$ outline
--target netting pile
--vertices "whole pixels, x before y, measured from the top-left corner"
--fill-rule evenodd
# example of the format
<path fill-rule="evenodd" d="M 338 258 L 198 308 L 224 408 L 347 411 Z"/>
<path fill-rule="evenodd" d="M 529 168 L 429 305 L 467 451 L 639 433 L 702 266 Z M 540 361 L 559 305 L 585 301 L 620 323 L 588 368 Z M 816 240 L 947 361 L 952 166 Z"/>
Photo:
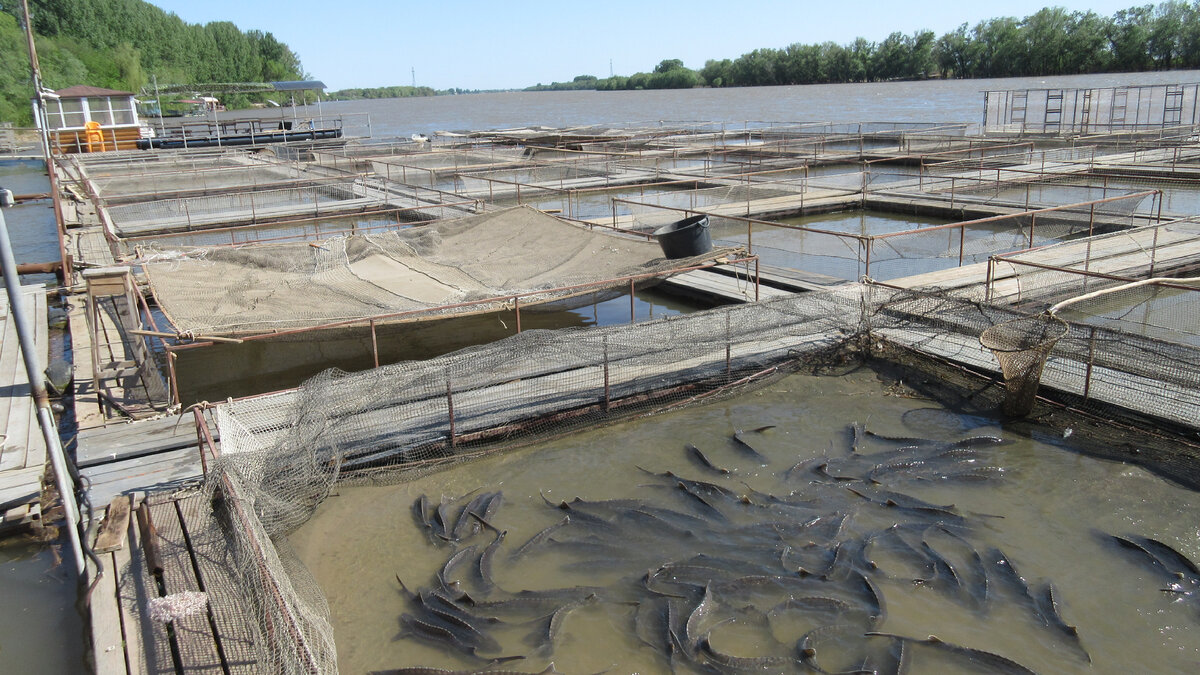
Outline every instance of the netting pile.
<path fill-rule="evenodd" d="M 337 484 L 393 482 L 576 429 L 696 403 L 739 392 L 792 368 L 824 364 L 864 349 L 887 356 L 909 353 L 994 373 L 996 361 L 979 343 L 979 336 L 992 326 L 1025 316 L 1015 311 L 947 297 L 852 284 L 827 293 L 810 293 L 757 304 L 721 308 L 637 324 L 594 329 L 534 331 L 426 361 L 402 363 L 356 374 L 330 370 L 293 391 L 229 402 L 216 408 L 223 451 L 214 475 L 222 477 L 230 517 L 262 522 L 230 534 L 244 584 L 266 640 L 259 647 L 278 672 L 334 672 L 333 641 L 321 592 L 279 536 L 300 525 Z M 1082 407 L 1115 404 L 1167 422 L 1194 428 L 1200 413 L 1200 373 L 1194 368 L 1200 349 L 1072 323 L 1050 352 L 1042 377 L 1043 387 Z M 257 548 L 272 537 L 277 543 L 264 554 Z"/>
<path fill-rule="evenodd" d="M 661 274 L 730 253 L 722 249 L 691 259 L 665 260 L 657 243 L 578 227 L 527 207 L 517 208 L 414 228 L 367 235 L 344 236 L 313 243 L 268 244 L 236 248 L 209 248 L 147 254 L 145 269 L 158 303 L 177 330 L 203 335 L 241 335 L 307 327 L 420 310 L 433 310 L 421 316 L 456 315 L 493 310 L 512 302 L 512 295 L 530 293 L 519 301 L 529 305 L 587 295 L 603 289 L 603 282 L 629 276 Z M 466 307 L 447 306 L 486 300 Z M 584 289 L 570 287 L 583 284 L 595 284 Z"/>

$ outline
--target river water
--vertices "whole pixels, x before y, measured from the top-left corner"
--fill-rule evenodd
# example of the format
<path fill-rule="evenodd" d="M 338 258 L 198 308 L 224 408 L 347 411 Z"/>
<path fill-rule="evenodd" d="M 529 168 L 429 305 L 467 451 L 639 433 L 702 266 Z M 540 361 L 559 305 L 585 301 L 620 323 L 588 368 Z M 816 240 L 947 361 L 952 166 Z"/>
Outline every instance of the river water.
<path fill-rule="evenodd" d="M 616 125 L 665 121 L 712 121 L 739 124 L 747 121 L 856 123 L 884 121 L 980 123 L 983 115 L 983 91 L 1023 88 L 1079 88 L 1190 82 L 1200 81 L 1200 71 L 1165 71 L 1161 72 L 970 80 L 948 80 L 681 90 L 514 92 L 411 98 L 328 102 L 295 111 L 296 116 L 363 114 L 370 116 L 370 135 L 379 138 L 447 130 L 475 130 L 539 125 L 556 127 L 601 124 Z M 263 110 L 227 113 L 228 119 L 263 116 Z M 281 109 L 270 113 L 290 118 L 294 111 Z"/>
<path fill-rule="evenodd" d="M 499 642 L 479 656 L 526 655 L 514 670 L 537 672 L 553 661 L 561 673 L 708 672 L 667 656 L 664 646 L 642 643 L 638 617 L 655 602 L 645 577 L 662 566 L 700 559 L 714 578 L 776 574 L 782 587 L 709 584 L 717 607 L 698 627 L 716 650 L 741 657 L 794 655 L 802 634 L 820 625 L 849 625 L 841 640 L 819 640 L 817 659 L 828 672 L 856 666 L 879 642 L 861 635 L 869 629 L 923 639 L 930 634 L 955 644 L 996 653 L 1040 673 L 1195 672 L 1200 659 L 1199 605 L 1162 592 L 1166 580 L 1114 542 L 1110 535 L 1153 537 L 1197 560 L 1200 508 L 1194 494 L 1141 468 L 1076 454 L 1059 434 L 1024 437 L 1006 431 L 990 419 L 947 412 L 931 402 L 897 395 L 886 379 L 866 368 L 838 377 L 794 375 L 735 399 L 585 432 L 388 487 L 340 488 L 290 540 L 329 598 L 341 673 L 421 665 L 465 669 L 483 664 L 442 643 L 414 636 L 401 617 L 420 613 L 395 578 L 414 591 L 435 586 L 438 571 L 457 550 L 467 558 L 447 576 L 479 601 L 514 597 L 518 591 L 584 587 L 588 590 L 521 614 L 502 604 L 473 610 L 502 619 L 483 628 Z M 1000 435 L 1011 443 L 978 454 L 966 481 L 878 473 L 869 480 L 851 480 L 845 467 L 867 458 L 869 467 L 896 445 L 868 436 L 855 458 L 848 426 L 857 420 L 879 435 L 955 440 Z M 804 565 L 815 575 L 829 560 L 804 557 L 830 534 L 794 533 L 787 518 L 766 516 L 767 494 L 802 500 L 795 523 L 815 514 L 849 515 L 836 535 L 847 550 L 868 538 L 867 555 L 879 567 L 869 573 L 886 602 L 878 620 L 866 620 L 862 597 L 846 590 L 854 575 L 820 581 L 795 570 Z M 912 516 L 861 499 L 880 486 L 967 514 L 957 538 L 921 523 L 911 544 L 947 552 L 958 545 L 954 588 L 938 587 L 935 574 L 912 561 L 911 550 L 870 536 Z M 430 537 L 412 514 L 419 495 L 440 500 L 499 490 L 504 500 L 490 521 L 506 534 L 492 556 L 492 588 L 486 591 L 477 568 L 479 554 L 497 537 L 486 529 L 455 546 Z M 1001 550 L 1039 598 L 1052 585 L 1063 621 L 1078 628 L 1078 641 L 1042 623 L 1028 598 L 997 573 L 973 577 L 970 549 L 989 559 L 990 550 Z M 599 509 L 607 525 L 546 504 L 582 500 L 631 500 L 649 510 L 665 507 L 697 517 L 683 534 L 623 503 Z M 756 503 L 718 502 L 730 522 L 702 525 L 714 514 L 660 475 L 664 472 L 715 483 Z M 914 649 L 912 672 L 996 672 L 943 654 Z M 671 585 L 659 574 L 657 592 L 678 594 L 687 612 L 698 605 L 706 582 Z M 517 559 L 513 552 L 540 530 L 561 521 L 565 515 L 577 520 Z M 550 645 L 539 639 L 550 613 L 573 600 L 582 602 L 566 612 Z M 717 475 L 688 458 L 684 444 L 693 443 L 730 475 Z M 822 455 L 830 458 L 827 467 L 787 473 L 792 464 Z M 741 435 L 766 458 L 749 456 L 730 435 L 769 425 L 773 428 Z M 797 610 L 788 598 L 830 607 L 846 599 L 851 607 Z M 800 672 L 794 662 L 758 672 Z M 755 538 L 765 520 L 778 530 Z"/>

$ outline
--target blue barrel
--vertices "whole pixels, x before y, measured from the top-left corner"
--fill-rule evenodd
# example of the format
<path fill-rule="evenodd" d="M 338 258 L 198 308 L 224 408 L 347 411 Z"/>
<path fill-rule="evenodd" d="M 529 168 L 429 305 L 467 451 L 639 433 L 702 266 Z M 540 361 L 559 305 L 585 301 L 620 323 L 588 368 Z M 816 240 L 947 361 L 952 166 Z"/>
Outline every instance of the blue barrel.
<path fill-rule="evenodd" d="M 687 218 L 662 227 L 653 232 L 667 259 L 687 258 L 704 254 L 712 250 L 712 244 L 709 228 L 709 219 L 707 215 L 700 215 Z"/>

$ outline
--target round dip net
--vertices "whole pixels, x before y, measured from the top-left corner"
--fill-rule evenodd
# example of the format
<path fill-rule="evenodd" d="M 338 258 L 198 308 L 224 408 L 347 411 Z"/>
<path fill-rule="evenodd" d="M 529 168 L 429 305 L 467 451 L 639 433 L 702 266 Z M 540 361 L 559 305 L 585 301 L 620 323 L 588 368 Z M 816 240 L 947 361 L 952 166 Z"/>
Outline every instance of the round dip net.
<path fill-rule="evenodd" d="M 1024 417 L 1032 411 L 1047 357 L 1057 341 L 1066 335 L 1069 327 L 1066 322 L 1050 314 L 1021 317 L 997 324 L 983 331 L 979 339 L 982 345 L 992 351 L 999 363 L 1005 380 L 1006 397 L 1002 405 L 1002 413 L 1012 417 Z"/>

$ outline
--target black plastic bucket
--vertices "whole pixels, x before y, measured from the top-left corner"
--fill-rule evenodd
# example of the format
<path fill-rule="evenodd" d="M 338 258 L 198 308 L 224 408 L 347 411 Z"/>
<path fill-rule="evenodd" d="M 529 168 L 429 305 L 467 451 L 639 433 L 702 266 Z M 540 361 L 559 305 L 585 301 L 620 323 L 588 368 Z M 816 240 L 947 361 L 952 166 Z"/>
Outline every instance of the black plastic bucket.
<path fill-rule="evenodd" d="M 658 229 L 653 232 L 667 259 L 675 259 L 691 257 L 704 254 L 712 250 L 712 244 L 709 229 L 709 218 L 705 215 L 699 215 L 680 220 Z"/>

